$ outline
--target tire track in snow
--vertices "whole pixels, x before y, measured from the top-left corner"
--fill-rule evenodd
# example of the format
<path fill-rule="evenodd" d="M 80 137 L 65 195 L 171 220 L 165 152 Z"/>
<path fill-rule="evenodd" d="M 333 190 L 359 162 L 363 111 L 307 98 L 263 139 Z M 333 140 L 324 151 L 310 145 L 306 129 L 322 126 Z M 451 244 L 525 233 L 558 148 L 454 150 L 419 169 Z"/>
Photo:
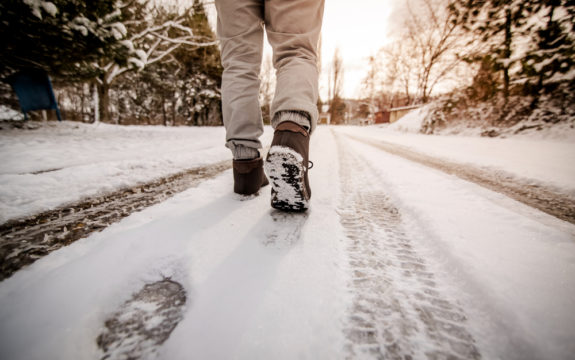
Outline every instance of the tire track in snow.
<path fill-rule="evenodd" d="M 355 297 L 346 329 L 346 335 L 349 341 L 346 347 L 349 358 L 399 359 L 426 358 L 433 359 L 481 359 L 473 337 L 467 329 L 466 313 L 454 301 L 442 293 L 436 283 L 436 276 L 429 270 L 425 260 L 420 256 L 411 239 L 400 212 L 380 188 L 376 172 L 371 169 L 367 160 L 351 153 L 350 148 L 343 150 L 341 137 L 336 135 L 339 155 L 342 186 L 341 203 L 339 207 L 340 219 L 349 242 L 348 253 L 352 275 L 351 290 Z"/>
<path fill-rule="evenodd" d="M 146 183 L 117 191 L 103 196 L 86 199 L 78 203 L 42 213 L 27 219 L 11 221 L 0 226 L 0 281 L 10 276 L 19 269 L 60 248 L 68 245 L 97 231 L 101 231 L 110 225 L 117 222 L 133 213 L 164 201 L 174 195 L 198 184 L 203 181 L 216 176 L 231 167 L 231 161 L 227 160 L 215 164 L 191 169 Z"/>

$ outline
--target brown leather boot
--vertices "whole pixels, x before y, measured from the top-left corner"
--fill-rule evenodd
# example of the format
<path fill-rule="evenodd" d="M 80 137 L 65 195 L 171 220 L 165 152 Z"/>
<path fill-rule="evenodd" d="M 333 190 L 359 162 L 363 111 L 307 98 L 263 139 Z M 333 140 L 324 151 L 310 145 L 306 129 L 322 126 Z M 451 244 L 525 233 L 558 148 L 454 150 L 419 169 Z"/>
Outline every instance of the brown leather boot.
<path fill-rule="evenodd" d="M 271 179 L 272 187 L 272 191 L 271 206 L 277 209 L 285 211 L 306 211 L 309 207 L 309 201 L 311 197 L 311 192 L 308 177 L 309 134 L 304 128 L 294 122 L 286 121 L 279 124 L 276 128 L 271 146 L 267 156 L 265 166 L 266 172 Z"/>
<path fill-rule="evenodd" d="M 234 191 L 235 193 L 243 195 L 252 195 L 257 193 L 261 187 L 264 187 L 270 183 L 264 173 L 263 166 L 263 161 L 262 157 L 251 160 L 233 160 Z"/>

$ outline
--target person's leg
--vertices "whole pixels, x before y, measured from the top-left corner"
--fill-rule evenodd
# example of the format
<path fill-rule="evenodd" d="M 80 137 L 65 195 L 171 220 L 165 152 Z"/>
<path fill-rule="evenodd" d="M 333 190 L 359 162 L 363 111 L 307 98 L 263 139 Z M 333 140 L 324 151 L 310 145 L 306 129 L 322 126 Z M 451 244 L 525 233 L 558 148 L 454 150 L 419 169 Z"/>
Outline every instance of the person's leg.
<path fill-rule="evenodd" d="M 276 70 L 277 80 L 276 90 L 272 106 L 272 125 L 275 129 L 282 121 L 291 121 L 308 128 L 311 134 L 316 127 L 318 115 L 317 105 L 318 93 L 318 45 L 323 16 L 324 0 L 265 0 L 265 22 L 267 35 L 274 52 L 273 59 Z"/>
<path fill-rule="evenodd" d="M 318 115 L 317 105 L 318 91 L 318 82 L 317 53 L 323 13 L 324 0 L 265 0 L 265 17 L 266 31 L 274 52 L 274 65 L 276 69 L 277 81 L 275 96 L 272 105 L 272 125 L 275 129 L 274 137 L 265 162 L 266 171 L 271 180 L 271 207 L 285 211 L 304 211 L 308 209 L 311 192 L 308 179 L 308 160 L 310 135 L 316 127 Z"/>
<path fill-rule="evenodd" d="M 216 0 L 218 19 L 217 33 L 220 40 L 222 63 L 224 69 L 222 79 L 222 103 L 223 119 L 226 130 L 226 146 L 232 150 L 235 159 L 252 159 L 259 156 L 258 149 L 262 147 L 259 137 L 263 134 L 263 124 L 258 96 L 260 83 L 259 78 L 263 47 L 263 21 L 264 17 L 263 0 Z"/>
<path fill-rule="evenodd" d="M 260 156 L 258 149 L 262 147 L 259 138 L 263 132 L 263 125 L 259 101 L 259 76 L 261 64 L 263 47 L 263 0 L 216 0 L 216 6 L 218 14 L 218 23 L 217 32 L 220 40 L 222 63 L 224 70 L 222 78 L 222 107 L 224 124 L 226 129 L 226 146 L 231 149 L 234 157 L 233 162 L 234 192 L 239 194 L 248 195 L 256 194 L 260 188 L 268 184 L 263 168 L 263 160 Z"/>

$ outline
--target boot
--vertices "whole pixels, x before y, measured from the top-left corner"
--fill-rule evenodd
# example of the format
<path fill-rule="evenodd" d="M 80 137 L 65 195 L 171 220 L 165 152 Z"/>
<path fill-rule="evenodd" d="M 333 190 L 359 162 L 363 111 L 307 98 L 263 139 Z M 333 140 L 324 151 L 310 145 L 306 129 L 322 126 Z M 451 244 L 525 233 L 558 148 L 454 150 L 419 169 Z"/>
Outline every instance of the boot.
<path fill-rule="evenodd" d="M 267 156 L 265 166 L 266 172 L 271 179 L 272 184 L 271 199 L 271 206 L 279 210 L 300 212 L 305 211 L 309 208 L 309 201 L 311 197 L 311 190 L 309 184 L 308 176 L 309 133 L 301 126 L 293 122 L 286 121 L 279 124 L 276 128 L 270 149 Z"/>
<path fill-rule="evenodd" d="M 234 193 L 245 195 L 252 195 L 257 193 L 261 187 L 268 185 L 269 181 L 264 173 L 263 166 L 263 161 L 262 157 L 250 160 L 233 160 Z"/>

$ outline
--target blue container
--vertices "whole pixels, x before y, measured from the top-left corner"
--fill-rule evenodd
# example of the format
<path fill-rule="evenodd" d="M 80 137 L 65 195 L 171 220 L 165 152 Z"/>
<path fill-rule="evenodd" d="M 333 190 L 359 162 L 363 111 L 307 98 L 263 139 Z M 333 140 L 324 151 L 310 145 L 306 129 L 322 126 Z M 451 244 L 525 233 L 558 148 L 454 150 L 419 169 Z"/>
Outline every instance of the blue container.
<path fill-rule="evenodd" d="M 41 71 L 30 70 L 19 72 L 9 77 L 8 81 L 16 93 L 18 97 L 21 109 L 27 121 L 27 112 L 37 110 L 56 110 L 58 120 L 62 121 L 61 116 L 54 94 L 51 82 L 49 76 Z"/>

